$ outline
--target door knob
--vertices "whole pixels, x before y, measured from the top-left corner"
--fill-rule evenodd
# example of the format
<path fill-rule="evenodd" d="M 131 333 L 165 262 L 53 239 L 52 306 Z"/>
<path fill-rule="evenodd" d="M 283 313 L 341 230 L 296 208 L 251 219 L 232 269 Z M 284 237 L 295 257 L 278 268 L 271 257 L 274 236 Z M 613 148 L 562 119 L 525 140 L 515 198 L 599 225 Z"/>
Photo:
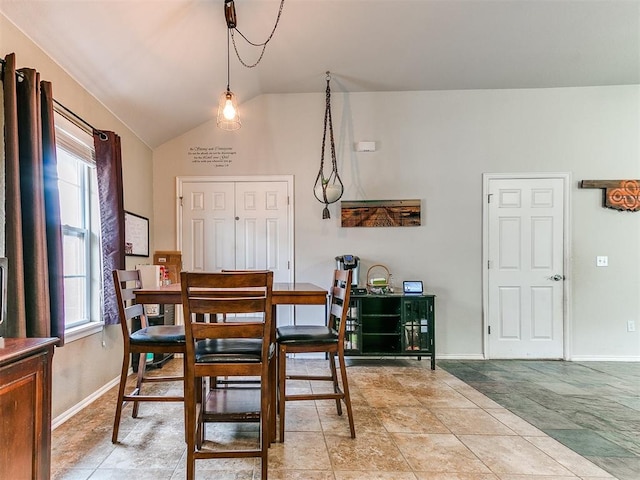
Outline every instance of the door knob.
<path fill-rule="evenodd" d="M 559 274 L 555 274 L 554 276 L 550 277 L 551 280 L 556 281 L 560 281 L 564 279 L 564 277 L 563 276 Z"/>

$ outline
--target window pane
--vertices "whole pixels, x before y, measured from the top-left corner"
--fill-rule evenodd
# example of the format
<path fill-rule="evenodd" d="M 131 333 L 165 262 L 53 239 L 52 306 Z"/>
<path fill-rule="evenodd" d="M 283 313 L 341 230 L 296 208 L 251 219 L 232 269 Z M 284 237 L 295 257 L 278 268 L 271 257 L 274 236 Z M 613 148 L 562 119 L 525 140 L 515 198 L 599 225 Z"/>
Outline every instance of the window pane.
<path fill-rule="evenodd" d="M 63 150 L 57 150 L 58 172 L 59 180 L 75 185 L 80 185 L 80 180 L 79 173 L 76 167 L 76 159 Z"/>
<path fill-rule="evenodd" d="M 67 328 L 76 324 L 83 323 L 87 320 L 85 298 L 86 300 L 86 281 L 85 277 L 72 277 L 70 278 L 65 278 L 64 283 L 65 305 L 65 324 Z"/>
<path fill-rule="evenodd" d="M 61 214 L 61 221 L 63 225 L 69 225 L 82 228 L 84 227 L 83 212 L 84 197 L 83 190 L 83 178 L 82 171 L 84 167 L 80 161 L 61 150 L 58 150 L 58 167 Z"/>
<path fill-rule="evenodd" d="M 64 271 L 64 276 L 85 275 L 86 271 L 86 251 L 84 235 L 71 234 L 65 233 L 63 241 Z"/>

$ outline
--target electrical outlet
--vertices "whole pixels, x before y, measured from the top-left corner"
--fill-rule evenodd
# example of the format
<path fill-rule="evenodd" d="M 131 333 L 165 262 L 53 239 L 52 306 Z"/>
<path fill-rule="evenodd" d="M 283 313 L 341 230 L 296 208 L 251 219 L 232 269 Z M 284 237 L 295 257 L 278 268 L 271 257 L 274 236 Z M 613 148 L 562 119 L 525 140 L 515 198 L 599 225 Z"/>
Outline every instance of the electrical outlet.
<path fill-rule="evenodd" d="M 635 332 L 636 330 L 635 321 L 633 320 L 629 320 L 627 323 L 627 331 L 630 332 Z"/>
<path fill-rule="evenodd" d="M 596 259 L 596 266 L 601 267 L 607 267 L 608 265 L 608 257 L 606 256 L 597 256 Z"/>

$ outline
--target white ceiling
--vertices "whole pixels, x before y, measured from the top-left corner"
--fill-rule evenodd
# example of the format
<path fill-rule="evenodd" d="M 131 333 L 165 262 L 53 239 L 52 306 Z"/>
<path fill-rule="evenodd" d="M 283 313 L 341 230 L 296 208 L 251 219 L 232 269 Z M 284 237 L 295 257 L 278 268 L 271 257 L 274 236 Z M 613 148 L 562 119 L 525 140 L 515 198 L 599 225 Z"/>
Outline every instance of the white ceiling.
<path fill-rule="evenodd" d="M 325 71 L 331 70 L 333 92 L 413 91 L 418 90 L 530 88 L 640 84 L 640 0 L 286 0 L 280 24 L 260 64 L 251 70 L 241 66 L 232 50 L 230 88 L 238 95 L 240 104 L 260 94 L 325 92 Z M 218 97 L 226 86 L 226 25 L 221 0 L 0 0 L 0 11 L 137 134 L 152 148 L 215 117 Z M 278 11 L 280 0 L 235 0 L 239 30 L 253 41 L 262 41 L 269 35 Z M 258 55 L 236 36 L 241 55 L 249 61 Z"/>

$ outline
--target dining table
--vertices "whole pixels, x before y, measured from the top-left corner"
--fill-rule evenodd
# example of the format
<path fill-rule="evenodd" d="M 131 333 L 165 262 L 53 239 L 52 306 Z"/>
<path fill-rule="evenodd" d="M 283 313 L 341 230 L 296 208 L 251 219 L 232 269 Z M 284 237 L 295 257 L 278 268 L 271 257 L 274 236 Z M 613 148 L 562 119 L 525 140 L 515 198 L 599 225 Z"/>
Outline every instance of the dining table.
<path fill-rule="evenodd" d="M 328 291 L 323 288 L 312 283 L 304 282 L 274 282 L 272 290 L 272 327 L 271 337 L 275 343 L 277 320 L 276 314 L 278 305 L 325 305 L 325 321 L 327 317 L 328 299 Z M 151 304 L 182 305 L 182 294 L 180 282 L 166 285 L 142 288 L 134 290 L 136 304 Z M 276 414 L 276 381 L 274 368 L 274 376 L 269 387 L 272 405 L 270 422 L 271 426 L 271 440 L 275 442 Z"/>
<path fill-rule="evenodd" d="M 290 283 L 282 282 L 274 282 L 272 292 L 272 302 L 273 306 L 282 305 L 323 305 L 327 306 L 328 291 L 325 289 L 312 283 L 300 282 L 294 282 Z M 173 283 L 173 284 L 136 289 L 134 292 L 136 297 L 136 302 L 142 304 L 169 304 L 178 305 L 182 303 L 181 283 Z"/>

